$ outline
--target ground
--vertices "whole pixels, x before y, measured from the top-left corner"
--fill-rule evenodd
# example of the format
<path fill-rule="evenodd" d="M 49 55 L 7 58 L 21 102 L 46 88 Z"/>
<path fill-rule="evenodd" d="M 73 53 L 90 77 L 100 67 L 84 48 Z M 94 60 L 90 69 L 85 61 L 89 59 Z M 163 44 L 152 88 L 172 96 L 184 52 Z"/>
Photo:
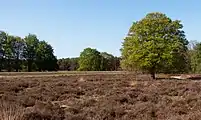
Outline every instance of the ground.
<path fill-rule="evenodd" d="M 168 79 L 152 80 L 147 76 L 136 77 L 133 73 L 119 72 L 85 72 L 79 73 L 76 73 L 34 73 L 24 73 L 21 75 L 17 73 L 7 74 L 2 73 L 0 80 L 0 116 L 3 120 L 7 117 L 17 117 L 21 120 L 22 118 L 26 120 L 87 120 L 151 120 L 199 120 L 201 116 L 201 81 L 197 80 L 170 80 Z"/>

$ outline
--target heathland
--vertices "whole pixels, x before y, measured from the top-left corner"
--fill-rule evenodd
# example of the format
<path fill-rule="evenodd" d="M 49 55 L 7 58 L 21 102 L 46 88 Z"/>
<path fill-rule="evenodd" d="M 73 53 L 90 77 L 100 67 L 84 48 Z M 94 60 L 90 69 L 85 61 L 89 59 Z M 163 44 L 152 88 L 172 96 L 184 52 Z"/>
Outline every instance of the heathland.
<path fill-rule="evenodd" d="M 66 72 L 56 73 L 25 73 L 22 75 L 15 73 L 11 73 L 6 75 L 2 73 L 0 80 L 0 115 L 1 119 L 16 118 L 15 120 L 40 120 L 44 119 L 51 120 L 120 120 L 131 120 L 135 119 L 146 120 L 155 120 L 153 119 L 168 120 L 178 119 L 187 120 L 198 120 L 201 116 L 200 108 L 201 102 L 201 82 L 198 80 L 169 80 L 167 75 L 160 75 L 157 77 L 164 77 L 157 80 L 151 80 L 152 78 L 148 75 L 137 75 L 132 72 L 82 72 L 70 73 Z"/>

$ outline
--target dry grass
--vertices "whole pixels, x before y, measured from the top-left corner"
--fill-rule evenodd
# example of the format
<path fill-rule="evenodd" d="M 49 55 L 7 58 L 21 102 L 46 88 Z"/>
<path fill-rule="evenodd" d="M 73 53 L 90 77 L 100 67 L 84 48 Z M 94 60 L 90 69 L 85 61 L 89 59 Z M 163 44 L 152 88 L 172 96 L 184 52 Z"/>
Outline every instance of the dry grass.
<path fill-rule="evenodd" d="M 138 78 L 138 81 L 135 80 L 135 75 L 131 74 L 87 74 L 83 75 L 79 74 L 80 75 L 62 76 L 40 77 L 34 77 L 28 78 L 24 77 L 20 78 L 0 78 L 0 100 L 3 101 L 1 107 L 3 110 L 0 111 L 12 111 L 18 110 L 23 110 L 23 116 L 22 118 L 26 120 L 103 120 L 174 120 L 199 120 L 201 116 L 201 81 L 197 80 L 196 81 L 184 80 L 149 80 L 150 78 L 144 75 Z M 14 116 L 11 112 L 6 112 L 7 115 Z M 10 107 L 14 105 L 18 107 Z M 17 115 L 19 112 L 15 112 Z"/>
<path fill-rule="evenodd" d="M 24 108 L 21 108 L 23 107 L 17 105 L 13 103 L 11 103 L 4 101 L 0 101 L 0 119 L 3 120 L 24 120 L 23 116 L 24 114 Z"/>

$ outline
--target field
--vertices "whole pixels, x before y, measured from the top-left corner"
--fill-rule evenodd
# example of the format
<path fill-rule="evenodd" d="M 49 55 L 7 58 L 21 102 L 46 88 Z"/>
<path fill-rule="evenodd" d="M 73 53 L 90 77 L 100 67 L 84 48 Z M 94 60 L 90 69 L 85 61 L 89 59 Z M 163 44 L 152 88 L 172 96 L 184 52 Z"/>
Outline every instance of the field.
<path fill-rule="evenodd" d="M 168 79 L 152 80 L 146 75 L 136 77 L 134 73 L 124 72 L 67 72 L 49 73 L 0 73 L 0 120 L 7 120 L 10 116 L 10 120 L 14 120 L 11 118 L 16 118 L 15 120 L 69 120 L 143 120 L 199 120 L 201 117 L 201 81 L 197 80 L 172 80 Z"/>

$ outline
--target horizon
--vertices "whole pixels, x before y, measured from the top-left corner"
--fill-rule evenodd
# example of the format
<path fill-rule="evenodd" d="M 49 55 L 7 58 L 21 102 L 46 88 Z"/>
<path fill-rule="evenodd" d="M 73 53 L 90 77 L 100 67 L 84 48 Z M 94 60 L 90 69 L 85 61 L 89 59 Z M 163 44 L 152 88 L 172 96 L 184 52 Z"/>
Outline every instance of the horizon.
<path fill-rule="evenodd" d="M 0 12 L 2 16 L 2 19 L 0 19 L 0 29 L 12 35 L 23 37 L 29 34 L 36 34 L 39 39 L 46 41 L 54 47 L 54 53 L 58 59 L 62 58 L 73 57 L 79 57 L 80 52 L 84 49 L 88 47 L 94 48 L 101 52 L 106 52 L 115 56 L 121 56 L 120 50 L 123 40 L 127 33 L 133 22 L 142 19 L 147 13 L 154 12 L 161 12 L 165 14 L 172 19 L 175 20 L 177 19 L 181 21 L 184 27 L 183 29 L 188 40 L 195 40 L 200 41 L 201 37 L 199 35 L 199 26 L 201 26 L 199 20 L 201 16 L 199 13 L 200 8 L 199 5 L 201 1 L 195 0 L 191 1 L 184 1 L 180 0 L 176 1 L 171 0 L 169 1 L 163 1 L 155 0 L 151 2 L 143 0 L 139 1 L 128 0 L 127 2 L 110 0 L 112 1 L 103 0 L 101 1 L 95 1 L 89 0 L 83 1 L 79 0 L 73 1 L 68 0 L 66 1 L 47 1 L 49 0 L 39 1 L 40 0 L 30 1 L 23 0 L 21 1 L 9 0 L 7 1 L 2 1 L 2 7 L 0 8 Z"/>

